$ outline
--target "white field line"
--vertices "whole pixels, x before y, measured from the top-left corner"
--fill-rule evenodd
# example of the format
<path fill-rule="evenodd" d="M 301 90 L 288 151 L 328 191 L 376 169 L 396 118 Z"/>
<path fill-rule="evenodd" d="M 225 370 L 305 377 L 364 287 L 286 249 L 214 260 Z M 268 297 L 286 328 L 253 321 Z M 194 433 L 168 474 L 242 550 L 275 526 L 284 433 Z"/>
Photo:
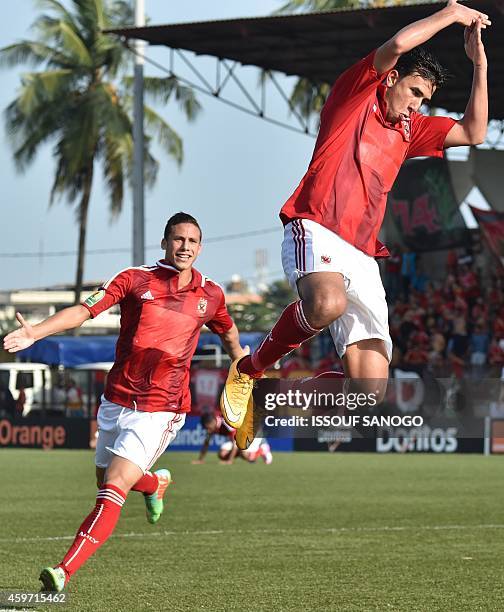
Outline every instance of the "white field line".
<path fill-rule="evenodd" d="M 504 524 L 477 524 L 473 525 L 435 525 L 413 526 L 389 526 L 367 527 L 344 527 L 322 528 L 279 529 L 239 530 L 226 531 L 222 530 L 199 530 L 161 531 L 157 532 L 112 534 L 111 538 L 138 538 L 161 537 L 194 536 L 217 536 L 243 534 L 275 535 L 328 534 L 369 533 L 436 531 L 492 530 L 504 529 Z M 40 537 L 24 537 L 0 538 L 0 543 L 48 542 L 53 541 L 73 540 L 75 535 L 64 535 L 62 536 Z"/>

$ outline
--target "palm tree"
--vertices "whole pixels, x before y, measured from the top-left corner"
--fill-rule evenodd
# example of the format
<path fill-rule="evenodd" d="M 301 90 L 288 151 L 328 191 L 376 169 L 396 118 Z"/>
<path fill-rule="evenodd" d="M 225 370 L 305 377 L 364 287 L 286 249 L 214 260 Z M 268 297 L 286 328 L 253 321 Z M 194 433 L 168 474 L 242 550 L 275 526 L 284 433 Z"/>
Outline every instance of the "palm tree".
<path fill-rule="evenodd" d="M 22 74 L 19 94 L 5 110 L 5 124 L 14 152 L 14 160 L 19 171 L 25 171 L 43 145 L 52 143 L 56 169 L 50 197 L 50 205 L 58 197 L 65 196 L 68 203 L 75 206 L 79 227 L 78 256 L 75 287 L 75 303 L 79 303 L 83 279 L 88 211 L 96 162 L 101 164 L 109 196 L 111 219 L 117 217 L 122 207 L 126 182 L 131 178 L 133 151 L 132 124 L 132 79 L 124 76 L 131 63 L 131 54 L 116 37 L 103 35 L 104 29 L 124 26 L 133 21 L 131 8 L 126 0 L 72 0 L 68 10 L 59 0 L 39 0 L 38 4 L 47 11 L 37 17 L 32 27 L 35 37 L 31 40 L 24 40 L 0 49 L 0 65 L 11 67 L 26 63 L 34 67 L 42 66 L 43 70 Z M 145 106 L 145 180 L 147 186 L 152 186 L 156 178 L 158 163 L 149 150 L 154 133 L 163 150 L 181 165 L 183 158 L 183 146 L 179 136 L 152 107 Z M 165 101 L 174 96 L 182 107 L 188 120 L 194 119 L 200 107 L 191 89 L 180 85 L 175 77 L 165 78 L 145 78 L 144 92 L 155 101 Z"/>

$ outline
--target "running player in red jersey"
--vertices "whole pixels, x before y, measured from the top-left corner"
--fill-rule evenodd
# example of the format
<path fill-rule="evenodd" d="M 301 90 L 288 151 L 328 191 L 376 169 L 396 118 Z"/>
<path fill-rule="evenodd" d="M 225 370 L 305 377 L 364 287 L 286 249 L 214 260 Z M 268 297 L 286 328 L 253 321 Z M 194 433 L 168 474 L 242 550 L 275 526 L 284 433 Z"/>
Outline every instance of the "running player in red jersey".
<path fill-rule="evenodd" d="M 480 31 L 491 23 L 485 14 L 450 0 L 445 7 L 428 17 L 406 26 L 380 47 L 352 66 L 338 78 L 321 113 L 319 134 L 307 173 L 280 213 L 285 230 L 282 254 L 284 272 L 300 299 L 287 307 L 263 343 L 252 355 L 232 364 L 221 399 L 221 410 L 228 424 L 237 429 L 237 445 L 245 449 L 253 437 L 250 414 L 244 423 L 254 380 L 279 359 L 328 326 L 348 378 L 371 381 L 373 390 L 385 391 L 392 345 L 389 333 L 387 304 L 375 257 L 388 256 L 388 251 L 377 239 L 385 211 L 387 195 L 403 162 L 408 158 L 420 156 L 441 156 L 447 147 L 479 144 L 485 140 L 488 118 L 487 61 Z M 466 55 L 473 64 L 472 88 L 463 118 L 458 121 L 445 117 L 423 116 L 419 111 L 422 104 L 429 101 L 447 76 L 437 60 L 418 46 L 453 24 L 465 25 L 464 42 Z"/>
<path fill-rule="evenodd" d="M 30 326 L 19 313 L 17 317 L 22 327 L 6 336 L 3 347 L 10 352 L 16 352 L 49 335 L 77 327 L 115 304 L 121 304 L 121 325 L 114 366 L 110 372 L 97 417 L 99 433 L 96 450 L 96 470 L 98 489 L 96 505 L 80 526 L 70 548 L 57 566 L 45 568 L 40 577 L 46 590 L 61 591 L 74 573 L 111 535 L 119 518 L 121 509 L 130 490 L 144 493 L 149 523 L 156 523 L 163 510 L 163 495 L 171 479 L 168 470 L 149 471 L 182 427 L 186 413 L 190 411 L 189 374 L 190 363 L 196 348 L 201 327 L 205 325 L 220 336 L 224 348 L 233 360 L 244 354 L 237 329 L 227 311 L 223 292 L 219 286 L 192 267 L 201 250 L 201 230 L 196 220 L 186 213 L 177 213 L 168 220 L 161 245 L 166 255 L 154 265 L 128 268 L 118 273 L 83 303 L 63 310 L 35 326 Z"/>

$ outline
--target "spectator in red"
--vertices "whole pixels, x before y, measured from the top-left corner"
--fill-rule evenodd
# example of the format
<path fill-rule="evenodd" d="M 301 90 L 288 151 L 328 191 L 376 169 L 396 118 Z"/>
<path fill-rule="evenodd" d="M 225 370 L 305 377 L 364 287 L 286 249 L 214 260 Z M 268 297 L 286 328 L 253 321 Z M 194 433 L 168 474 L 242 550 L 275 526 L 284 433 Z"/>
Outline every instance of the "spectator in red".
<path fill-rule="evenodd" d="M 501 371 L 504 366 L 504 340 L 500 339 L 494 338 L 490 344 L 488 355 L 488 363 L 491 367 L 490 372 L 492 376 L 501 376 Z"/>
<path fill-rule="evenodd" d="M 421 375 L 428 362 L 428 352 L 422 344 L 417 344 L 414 340 L 414 336 L 413 334 L 408 343 L 408 349 L 404 357 L 404 364 L 408 370 L 414 371 Z"/>
<path fill-rule="evenodd" d="M 447 255 L 446 266 L 447 272 L 450 274 L 455 274 L 457 270 L 458 258 L 456 253 L 454 250 L 450 250 Z"/>
<path fill-rule="evenodd" d="M 499 338 L 504 338 L 504 309 L 500 308 L 493 323 L 493 329 L 492 329 L 494 337 Z"/>

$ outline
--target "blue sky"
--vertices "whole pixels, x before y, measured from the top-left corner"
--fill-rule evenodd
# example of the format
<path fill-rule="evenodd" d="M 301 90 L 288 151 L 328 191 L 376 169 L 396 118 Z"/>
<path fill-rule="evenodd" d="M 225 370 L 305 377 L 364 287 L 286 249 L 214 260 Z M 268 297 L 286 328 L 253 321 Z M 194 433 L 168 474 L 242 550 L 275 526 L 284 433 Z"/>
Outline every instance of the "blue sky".
<path fill-rule="evenodd" d="M 224 282 L 236 273 L 254 280 L 256 249 L 267 249 L 270 278 L 281 277 L 280 246 L 282 234 L 277 212 L 303 175 L 312 152 L 314 142 L 312 138 L 271 125 L 233 109 L 207 96 L 199 96 L 203 111 L 195 123 L 187 123 L 174 104 L 158 110 L 183 137 L 185 148 L 185 161 L 180 171 L 175 163 L 157 151 L 161 165 L 155 189 L 146 193 L 146 245 L 159 244 L 166 219 L 174 212 L 186 209 L 201 221 L 205 237 L 210 238 L 243 232 L 278 227 L 278 231 L 260 237 L 212 242 L 204 248 L 198 263 L 199 269 L 219 282 Z M 54 168 L 50 145 L 41 150 L 32 166 L 22 176 L 16 172 L 2 125 L 3 137 L 0 146 L 0 162 L 2 169 L 2 240 L 0 254 L 34 252 L 75 251 L 77 242 L 77 228 L 73 210 L 62 201 L 48 208 L 48 200 Z M 146 0 L 146 11 L 152 24 L 264 15 L 278 8 L 283 3 L 277 0 L 192 0 L 188 2 L 161 0 Z M 74 281 L 76 256 L 1 258 L 0 290 L 19 288 L 49 286 Z M 89 250 L 105 248 L 131 248 L 132 197 L 128 191 L 121 216 L 115 223 L 110 224 L 106 197 L 99 172 L 92 195 L 87 245 Z M 33 0 L 19 0 L 15 3 L 6 3 L 0 27 L 0 45 L 4 46 L 29 36 L 29 27 L 37 13 Z M 86 258 L 85 279 L 100 281 L 131 264 L 131 255 L 127 252 L 102 255 L 89 253 Z M 2 111 L 15 96 L 23 68 L 3 69 L 0 105 Z M 145 54 L 163 64 L 168 65 L 168 49 L 151 46 Z M 278 118 L 289 119 L 285 106 L 272 101 L 272 111 Z M 253 89 L 257 80 L 257 71 L 248 68 L 243 76 Z M 154 262 L 161 252 L 157 249 L 148 249 L 145 262 Z M 213 76 L 216 67 L 204 58 L 199 64 Z M 145 74 L 155 74 L 155 70 L 147 65 Z"/>

